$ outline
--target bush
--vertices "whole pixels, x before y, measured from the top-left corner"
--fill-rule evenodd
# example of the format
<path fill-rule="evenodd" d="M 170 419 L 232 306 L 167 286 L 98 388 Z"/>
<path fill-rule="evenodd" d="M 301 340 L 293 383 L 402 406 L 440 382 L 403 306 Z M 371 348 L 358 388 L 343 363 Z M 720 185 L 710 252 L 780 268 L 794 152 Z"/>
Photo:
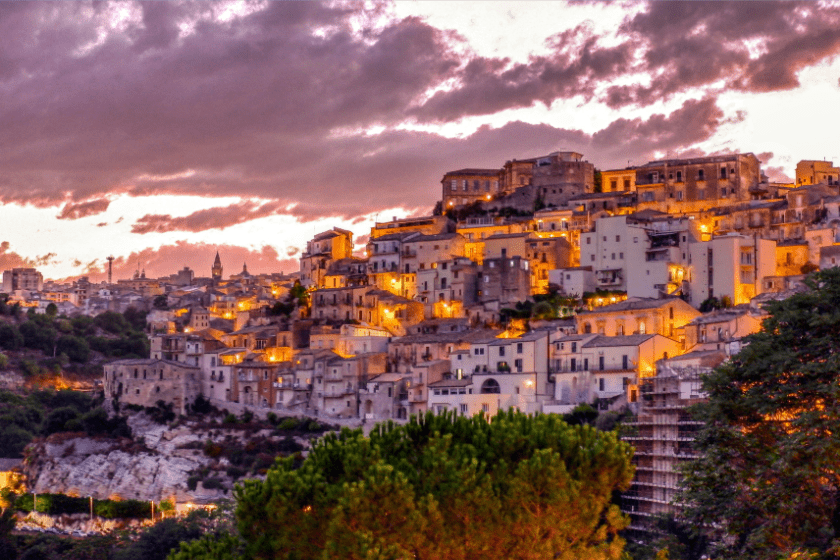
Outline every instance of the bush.
<path fill-rule="evenodd" d="M 230 465 L 226 470 L 226 474 L 233 479 L 238 479 L 245 475 L 247 472 L 246 470 L 236 466 Z"/>
<path fill-rule="evenodd" d="M 66 405 L 65 407 L 57 408 L 50 412 L 44 421 L 41 430 L 42 435 L 49 435 L 57 432 L 66 431 L 65 427 L 69 421 L 78 419 L 79 413 L 77 409 Z"/>
<path fill-rule="evenodd" d="M 213 412 L 214 408 L 209 399 L 206 398 L 202 395 L 198 395 L 195 400 L 191 407 L 191 411 L 196 414 L 201 414 L 199 415 L 208 414 Z"/>
<path fill-rule="evenodd" d="M 19 458 L 23 457 L 23 449 L 33 440 L 33 434 L 20 426 L 15 424 L 11 424 L 0 428 L 0 457 L 9 458 Z"/>
<path fill-rule="evenodd" d="M 237 418 L 234 414 L 230 413 L 225 416 L 225 417 L 223 421 L 224 424 L 234 424 L 238 423 L 238 419 Z"/>
<path fill-rule="evenodd" d="M 90 353 L 90 346 L 86 340 L 82 338 L 70 335 L 63 335 L 56 340 L 56 351 L 67 355 L 69 359 L 75 362 L 83 363 L 88 360 Z"/>
<path fill-rule="evenodd" d="M 282 420 L 278 426 L 278 429 L 283 430 L 295 430 L 299 425 L 299 421 L 295 418 L 290 417 Z"/>
<path fill-rule="evenodd" d="M 188 477 L 187 482 L 187 486 L 190 491 L 195 491 L 197 487 L 197 483 L 202 479 L 202 477 L 198 475 L 192 475 Z"/>
<path fill-rule="evenodd" d="M 6 323 L 0 323 L 0 346 L 8 350 L 17 350 L 24 346 L 24 338 L 17 327 L 14 325 Z"/>
<path fill-rule="evenodd" d="M 219 489 L 223 488 L 223 484 L 221 479 L 217 477 L 208 477 L 203 480 L 203 487 L 206 489 Z"/>

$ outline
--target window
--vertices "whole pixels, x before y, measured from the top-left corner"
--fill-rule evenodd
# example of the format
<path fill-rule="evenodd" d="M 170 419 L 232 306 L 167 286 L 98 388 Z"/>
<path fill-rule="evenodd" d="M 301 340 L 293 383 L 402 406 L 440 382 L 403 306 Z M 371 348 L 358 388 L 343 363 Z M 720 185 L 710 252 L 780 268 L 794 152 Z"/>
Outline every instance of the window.
<path fill-rule="evenodd" d="M 468 413 L 468 405 L 464 403 L 463 403 L 459 405 L 460 411 L 461 414 L 464 415 Z"/>
<path fill-rule="evenodd" d="M 623 355 L 622 358 L 622 369 L 626 370 L 629 369 L 629 362 L 628 357 L 627 355 Z"/>
<path fill-rule="evenodd" d="M 682 182 L 682 171 L 677 171 L 676 176 L 676 181 L 678 182 Z"/>
<path fill-rule="evenodd" d="M 514 366 L 516 369 L 517 373 L 521 373 L 523 370 L 523 360 L 521 359 L 516 359 L 514 362 Z"/>
<path fill-rule="evenodd" d="M 620 242 L 620 235 L 616 235 L 615 237 L 615 241 L 618 242 Z"/>
<path fill-rule="evenodd" d="M 699 181 L 703 181 L 705 180 L 705 176 L 704 171 L 705 170 L 702 169 L 698 170 L 698 174 L 697 178 Z"/>
<path fill-rule="evenodd" d="M 602 393 L 605 389 L 605 380 L 604 378 L 600 378 L 599 381 L 599 391 L 602 391 Z"/>
<path fill-rule="evenodd" d="M 489 405 L 485 403 L 483 403 L 482 406 L 482 412 L 487 413 L 489 413 L 490 412 Z"/>
<path fill-rule="evenodd" d="M 499 356 L 505 356 L 505 348 L 504 346 L 500 346 L 499 349 Z"/>
<path fill-rule="evenodd" d="M 572 342 L 571 346 L 571 350 L 572 352 L 576 352 L 577 350 L 577 342 Z"/>
<path fill-rule="evenodd" d="M 720 170 L 720 178 L 722 179 L 726 179 L 727 177 L 727 171 L 725 167 L 721 167 Z"/>
<path fill-rule="evenodd" d="M 517 343 L 517 353 L 521 354 L 523 351 L 523 344 L 521 343 Z"/>

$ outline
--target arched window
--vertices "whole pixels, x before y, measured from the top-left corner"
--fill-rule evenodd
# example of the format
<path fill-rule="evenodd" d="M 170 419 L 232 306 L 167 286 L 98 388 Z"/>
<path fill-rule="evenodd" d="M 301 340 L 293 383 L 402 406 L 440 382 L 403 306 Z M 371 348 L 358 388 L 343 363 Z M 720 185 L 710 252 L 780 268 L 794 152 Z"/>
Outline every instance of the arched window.
<path fill-rule="evenodd" d="M 592 328 L 590 323 L 586 322 L 583 326 L 583 332 L 587 334 L 592 332 Z"/>
<path fill-rule="evenodd" d="M 482 385 L 480 390 L 481 394 L 500 394 L 500 386 L 497 381 L 491 378 L 486 380 Z"/>

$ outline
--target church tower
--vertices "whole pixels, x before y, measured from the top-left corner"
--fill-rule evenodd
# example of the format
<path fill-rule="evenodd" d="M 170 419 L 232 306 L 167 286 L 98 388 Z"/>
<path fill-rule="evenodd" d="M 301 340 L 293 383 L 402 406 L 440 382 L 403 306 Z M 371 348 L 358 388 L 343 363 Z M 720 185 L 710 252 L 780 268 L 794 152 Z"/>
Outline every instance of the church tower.
<path fill-rule="evenodd" d="M 217 251 L 212 269 L 212 279 L 214 285 L 218 284 L 222 279 L 222 275 L 223 269 L 222 267 L 219 253 Z"/>

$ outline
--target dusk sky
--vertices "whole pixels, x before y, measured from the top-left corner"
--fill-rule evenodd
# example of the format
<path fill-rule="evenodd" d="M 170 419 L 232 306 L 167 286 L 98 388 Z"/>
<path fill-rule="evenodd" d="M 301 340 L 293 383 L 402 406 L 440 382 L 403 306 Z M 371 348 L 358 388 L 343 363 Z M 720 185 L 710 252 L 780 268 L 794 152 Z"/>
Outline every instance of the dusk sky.
<path fill-rule="evenodd" d="M 541 156 L 557 150 L 576 150 L 601 170 L 660 158 L 733 152 L 754 152 L 771 180 L 788 180 L 800 159 L 840 160 L 840 2 L 655 2 L 651 3 L 469 2 L 324 3 L 308 2 L 0 2 L 0 269 L 34 265 L 50 279 L 88 274 L 95 281 L 103 279 L 109 253 L 115 255 L 115 278 L 129 277 L 138 265 L 151 276 L 173 273 L 186 265 L 206 277 L 218 248 L 227 274 L 238 272 L 246 260 L 250 272 L 295 272 L 300 251 L 314 234 L 339 225 L 363 240 L 374 221 L 432 212 L 444 172 L 465 167 L 500 167 L 508 159 Z"/>

